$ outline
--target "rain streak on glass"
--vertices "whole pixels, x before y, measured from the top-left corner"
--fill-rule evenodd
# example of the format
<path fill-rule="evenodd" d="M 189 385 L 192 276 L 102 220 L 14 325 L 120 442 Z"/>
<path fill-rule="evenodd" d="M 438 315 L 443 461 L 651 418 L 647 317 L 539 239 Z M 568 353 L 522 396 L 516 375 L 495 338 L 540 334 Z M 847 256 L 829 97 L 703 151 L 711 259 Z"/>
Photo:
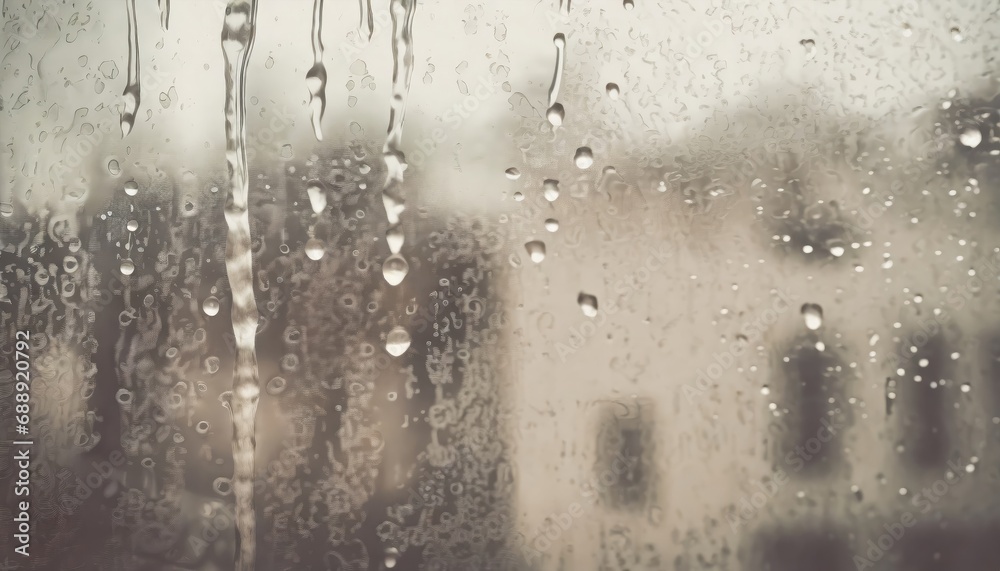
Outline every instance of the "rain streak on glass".
<path fill-rule="evenodd" d="M 312 45 L 314 61 L 306 76 L 306 84 L 310 95 L 309 104 L 314 134 L 317 140 L 323 140 L 322 127 L 322 120 L 326 106 L 326 95 L 327 73 L 323 60 L 324 49 L 322 39 L 323 0 L 314 0 L 312 28 Z"/>
<path fill-rule="evenodd" d="M 122 108 L 120 122 L 123 137 L 127 136 L 133 128 L 140 101 L 140 86 L 139 82 L 140 72 L 139 50 L 135 0 L 125 0 L 126 4 L 128 25 L 128 58 L 127 81 L 123 94 Z"/>

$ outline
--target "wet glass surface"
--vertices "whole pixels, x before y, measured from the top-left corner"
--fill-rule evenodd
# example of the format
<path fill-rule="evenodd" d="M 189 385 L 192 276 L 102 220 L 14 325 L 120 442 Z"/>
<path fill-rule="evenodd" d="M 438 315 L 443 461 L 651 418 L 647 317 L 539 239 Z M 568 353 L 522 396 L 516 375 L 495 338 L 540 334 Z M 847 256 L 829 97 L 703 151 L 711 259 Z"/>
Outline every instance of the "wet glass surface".
<path fill-rule="evenodd" d="M 0 496 L 0 569 L 65 570 L 565 570 L 990 570 L 1000 569 L 1000 384 L 1000 207 L 994 197 L 1000 165 L 999 7 L 994 0 L 618 2 L 560 0 L 456 3 L 437 0 L 5 1 L 0 36 L 0 275 Z"/>

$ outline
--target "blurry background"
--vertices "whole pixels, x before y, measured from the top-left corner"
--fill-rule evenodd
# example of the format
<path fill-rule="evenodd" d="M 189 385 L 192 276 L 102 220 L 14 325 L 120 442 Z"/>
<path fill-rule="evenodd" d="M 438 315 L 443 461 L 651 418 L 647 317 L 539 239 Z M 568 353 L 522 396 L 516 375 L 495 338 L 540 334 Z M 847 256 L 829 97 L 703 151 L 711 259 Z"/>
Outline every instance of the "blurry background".
<path fill-rule="evenodd" d="M 399 287 L 385 283 L 384 143 L 393 81 L 389 2 L 366 4 L 326 2 L 322 30 L 328 79 L 322 143 L 312 133 L 305 74 L 312 65 L 311 1 L 260 1 L 247 85 L 247 132 L 261 395 L 257 416 L 257 569 L 822 569 L 997 569 L 1000 422 L 997 199 L 1000 123 L 997 60 L 1000 10 L 992 0 L 882 2 L 598 1 L 418 2 L 413 25 L 414 66 L 401 148 L 407 157 L 404 253 L 411 271 Z M 218 398 L 233 386 L 231 295 L 224 264 L 226 176 L 222 0 L 136 2 L 140 101 L 132 133 L 122 138 L 119 120 L 130 58 L 126 2 L 3 2 L 0 152 L 0 305 L 4 342 L 0 382 L 3 569 L 233 569 L 232 419 Z M 13 554 L 13 338 L 18 329 L 32 333 L 33 557 Z M 566 116 L 555 126 L 546 113 L 557 58 L 556 33 L 566 38 L 558 100 Z M 399 358 L 387 352 L 388 333 L 401 325 L 412 341 Z M 314 216 L 309 182 L 327 205 Z M 310 234 L 322 241 L 323 253 L 305 251 Z"/>

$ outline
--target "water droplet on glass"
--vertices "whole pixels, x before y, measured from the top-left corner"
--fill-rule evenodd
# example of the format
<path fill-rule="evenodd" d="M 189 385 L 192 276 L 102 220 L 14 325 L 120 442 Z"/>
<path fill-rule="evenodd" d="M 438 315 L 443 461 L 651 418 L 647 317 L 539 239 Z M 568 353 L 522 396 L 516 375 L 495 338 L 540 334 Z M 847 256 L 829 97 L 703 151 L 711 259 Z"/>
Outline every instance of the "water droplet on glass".
<path fill-rule="evenodd" d="M 136 181 L 132 180 L 125 183 L 124 188 L 127 195 L 131 196 L 135 196 L 138 192 L 139 187 Z"/>
<path fill-rule="evenodd" d="M 123 275 L 128 276 L 134 273 L 135 269 L 135 266 L 132 260 L 126 259 L 121 261 L 120 266 L 120 271 Z"/>
<path fill-rule="evenodd" d="M 305 243 L 305 252 L 307 257 L 312 260 L 315 261 L 322 259 L 325 253 L 325 247 L 320 239 L 312 238 Z"/>
<path fill-rule="evenodd" d="M 14 209 L 13 205 L 10 203 L 0 203 L 0 214 L 4 217 L 10 217 L 13 215 Z"/>
<path fill-rule="evenodd" d="M 546 200 L 553 203 L 558 198 L 560 193 L 559 188 L 559 181 L 552 179 L 546 179 L 543 184 L 543 195 Z"/>
<path fill-rule="evenodd" d="M 386 341 L 386 349 L 389 354 L 395 357 L 402 355 L 409 347 L 411 343 L 411 339 L 409 333 L 401 326 L 396 326 L 387 334 Z"/>
<path fill-rule="evenodd" d="M 327 198 L 324 186 L 320 181 L 312 180 L 307 184 L 307 192 L 313 212 L 319 214 L 323 212 L 327 205 Z"/>
<path fill-rule="evenodd" d="M 978 127 L 973 126 L 969 126 L 960 134 L 959 139 L 962 145 L 971 148 L 977 148 L 982 141 L 982 133 Z"/>
<path fill-rule="evenodd" d="M 546 252 L 546 248 L 544 242 L 536 240 L 534 241 L 530 241 L 525 244 L 526 249 L 532 262 L 537 264 L 542 262 L 545 258 Z"/>
<path fill-rule="evenodd" d="M 806 303 L 801 308 L 801 312 L 807 328 L 811 330 L 818 330 L 822 325 L 823 316 L 822 309 L 818 304 Z"/>
<path fill-rule="evenodd" d="M 550 124 L 557 127 L 563 124 L 565 116 L 565 110 L 561 103 L 556 103 L 547 110 L 546 116 Z"/>
<path fill-rule="evenodd" d="M 121 171 L 120 165 L 118 161 L 113 159 L 108 162 L 108 170 L 111 175 L 116 176 L 120 175 Z"/>
<path fill-rule="evenodd" d="M 618 99 L 620 95 L 620 91 L 619 86 L 615 83 L 608 83 L 606 86 L 606 92 L 609 97 L 614 100 Z"/>
<path fill-rule="evenodd" d="M 545 221 L 544 225 L 546 230 L 550 232 L 556 232 L 559 228 L 559 224 L 557 220 L 552 218 L 550 218 Z"/>
<path fill-rule="evenodd" d="M 581 147 L 577 149 L 574 160 L 577 167 L 581 169 L 586 169 L 591 167 L 594 162 L 592 151 L 589 147 Z"/>
<path fill-rule="evenodd" d="M 128 231 L 133 232 L 137 230 L 139 225 L 137 221 L 133 219 L 128 221 L 126 227 Z"/>
<path fill-rule="evenodd" d="M 395 567 L 397 563 L 398 555 L 398 550 L 392 547 L 390 547 L 385 550 L 385 554 L 384 563 L 386 568 L 391 569 Z"/>
<path fill-rule="evenodd" d="M 634 7 L 634 0 L 623 0 L 623 6 L 625 10 L 632 10 Z"/>
<path fill-rule="evenodd" d="M 520 178 L 521 174 L 517 168 L 512 167 L 505 170 L 505 174 L 508 179 L 512 180 L 516 180 Z"/>
<path fill-rule="evenodd" d="M 214 316 L 218 314 L 220 310 L 220 303 L 218 299 L 213 296 L 209 296 L 203 303 L 203 310 L 206 315 L 210 316 Z"/>
<path fill-rule="evenodd" d="M 805 48 L 806 54 L 806 58 L 811 59 L 815 56 L 816 52 L 815 44 L 814 40 L 810 39 L 804 39 L 799 42 Z"/>
<path fill-rule="evenodd" d="M 287 385 L 287 381 L 282 377 L 273 377 L 266 385 L 265 390 L 269 395 L 276 396 L 282 393 L 285 389 Z"/>
<path fill-rule="evenodd" d="M 398 285 L 406 276 L 408 272 L 408 264 L 404 258 L 399 254 L 395 254 L 387 258 L 383 266 L 383 275 L 386 281 L 392 286 Z"/>
<path fill-rule="evenodd" d="M 578 296 L 578 303 L 584 315 L 591 318 L 596 317 L 598 310 L 598 302 L 595 296 L 581 292 Z"/>

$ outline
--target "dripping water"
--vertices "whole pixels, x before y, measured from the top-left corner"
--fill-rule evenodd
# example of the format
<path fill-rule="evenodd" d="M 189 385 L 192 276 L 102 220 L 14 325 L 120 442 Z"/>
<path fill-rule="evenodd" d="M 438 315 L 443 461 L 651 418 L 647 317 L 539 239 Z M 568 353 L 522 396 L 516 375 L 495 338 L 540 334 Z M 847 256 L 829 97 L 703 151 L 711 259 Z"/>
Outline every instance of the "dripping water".
<path fill-rule="evenodd" d="M 321 141 L 323 137 L 321 124 L 326 105 L 326 94 L 327 72 L 323 60 L 322 26 L 323 0 L 314 0 L 312 31 L 312 44 L 314 59 L 313 65 L 307 73 L 306 78 L 306 84 L 310 94 L 309 106 L 311 110 L 313 130 L 317 140 Z"/>
<path fill-rule="evenodd" d="M 161 20 L 161 27 L 165 30 L 169 29 L 170 4 L 170 0 L 158 0 L 158 5 L 160 10 Z"/>
<path fill-rule="evenodd" d="M 371 40 L 374 32 L 374 23 L 371 2 L 371 0 L 359 0 L 360 15 L 359 22 L 359 29 L 365 29 L 367 24 L 368 39 Z"/>
<path fill-rule="evenodd" d="M 135 0 L 126 0 L 128 27 L 128 40 L 129 44 L 128 57 L 127 83 L 123 93 L 123 108 L 121 114 L 121 128 L 123 137 L 127 136 L 133 128 L 136 114 L 140 103 L 139 67 L 138 38 L 136 17 Z"/>
<path fill-rule="evenodd" d="M 245 84 L 247 65 L 255 37 L 256 0 L 229 0 L 221 37 L 225 61 L 226 100 L 225 105 L 229 190 L 225 213 L 228 229 L 226 259 L 226 268 L 232 292 L 232 318 L 236 349 L 236 360 L 233 379 L 233 389 L 229 407 L 233 418 L 233 439 L 234 473 L 232 483 L 236 512 L 237 544 L 235 570 L 240 571 L 253 571 L 255 563 L 256 538 L 253 490 L 255 446 L 255 415 L 259 397 L 259 384 L 255 340 L 259 317 L 253 290 L 251 241 L 248 211 L 249 180 L 245 144 Z"/>
<path fill-rule="evenodd" d="M 386 235 L 391 254 L 383 265 L 383 274 L 387 282 L 394 286 L 401 282 L 408 270 L 408 264 L 400 253 L 404 241 L 400 218 L 405 208 L 405 201 L 402 192 L 402 187 L 406 163 L 400 148 L 408 92 L 413 69 L 412 34 L 412 24 L 416 0 L 391 0 L 391 12 L 393 28 L 392 49 L 393 61 L 392 94 L 389 123 L 386 141 L 383 148 L 383 155 L 387 171 L 382 197 L 389 225 Z"/>
<path fill-rule="evenodd" d="M 556 64 L 553 79 L 548 94 L 548 103 L 549 109 L 547 113 L 550 122 L 555 126 L 561 125 L 564 115 L 562 108 L 557 102 L 562 79 L 565 57 L 565 50 L 566 40 L 564 34 L 558 32 L 554 37 L 553 42 L 556 48 Z"/>

